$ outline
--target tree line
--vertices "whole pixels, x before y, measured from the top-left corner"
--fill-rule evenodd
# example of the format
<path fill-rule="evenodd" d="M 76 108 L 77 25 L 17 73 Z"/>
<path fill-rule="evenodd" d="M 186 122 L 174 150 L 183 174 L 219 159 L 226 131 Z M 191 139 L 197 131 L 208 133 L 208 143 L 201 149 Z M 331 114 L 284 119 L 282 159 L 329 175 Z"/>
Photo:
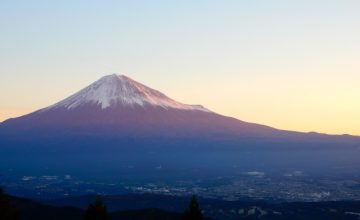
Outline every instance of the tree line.
<path fill-rule="evenodd" d="M 100 196 L 97 196 L 96 201 L 88 206 L 88 207 L 85 214 L 84 220 L 110 220 L 107 210 L 106 206 L 104 205 L 102 200 Z M 191 200 L 190 200 L 188 208 L 185 210 L 182 216 L 182 220 L 203 220 L 204 218 L 201 209 L 197 200 L 196 196 L 192 196 Z"/>
<path fill-rule="evenodd" d="M 84 215 L 83 220 L 111 220 L 108 213 L 107 209 L 101 197 L 97 196 L 95 201 L 88 206 L 86 210 Z M 0 187 L 0 220 L 20 220 L 21 215 L 20 211 L 12 206 L 8 195 L 5 194 L 4 190 Z M 196 196 L 192 196 L 192 197 L 187 208 L 184 212 L 182 216 L 182 220 L 203 220 L 204 218 L 199 204 L 197 200 Z"/>

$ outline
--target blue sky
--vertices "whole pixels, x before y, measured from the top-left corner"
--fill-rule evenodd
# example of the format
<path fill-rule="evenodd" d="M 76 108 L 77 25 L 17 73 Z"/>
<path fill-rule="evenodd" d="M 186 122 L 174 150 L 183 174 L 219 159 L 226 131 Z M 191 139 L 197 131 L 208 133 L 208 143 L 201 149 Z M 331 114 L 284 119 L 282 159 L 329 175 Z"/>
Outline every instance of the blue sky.
<path fill-rule="evenodd" d="M 250 1 L 70 1 L 13 1 L 0 1 L 0 49 L 0 120 L 30 112 L 58 101 L 103 76 L 114 72 L 123 73 L 168 95 L 173 98 L 186 103 L 199 103 L 217 112 L 244 120 L 266 124 L 280 128 L 305 131 L 313 130 L 331 133 L 349 133 L 360 134 L 359 112 L 360 76 L 360 1 L 279 1 L 268 0 Z"/>

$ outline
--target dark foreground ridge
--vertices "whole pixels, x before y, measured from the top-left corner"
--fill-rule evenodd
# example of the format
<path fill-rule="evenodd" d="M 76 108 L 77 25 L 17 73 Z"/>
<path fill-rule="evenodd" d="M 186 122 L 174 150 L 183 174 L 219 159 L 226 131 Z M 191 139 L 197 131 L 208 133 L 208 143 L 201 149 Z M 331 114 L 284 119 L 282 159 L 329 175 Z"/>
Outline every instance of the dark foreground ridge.
<path fill-rule="evenodd" d="M 49 205 L 45 205 L 38 202 L 27 199 L 9 196 L 10 205 L 15 208 L 18 212 L 20 217 L 18 219 L 23 220 L 80 220 L 84 219 L 85 214 L 85 210 L 79 208 L 71 207 L 58 207 Z M 119 211 L 109 213 L 109 219 L 114 220 L 149 220 L 153 219 L 162 220 L 173 220 L 181 219 L 182 215 L 181 213 L 171 212 L 166 211 L 152 208 L 136 210 Z M 0 208 L 0 220 L 13 220 L 17 219 L 3 219 L 1 215 L 2 211 Z"/>
<path fill-rule="evenodd" d="M 212 200 L 200 199 L 198 204 L 203 210 L 203 215 L 216 219 L 226 220 L 227 219 L 252 219 L 275 220 L 291 219 L 302 220 L 315 220 L 324 219 L 331 220 L 335 219 L 356 220 L 360 218 L 360 201 L 336 202 L 298 203 L 291 203 L 273 204 L 261 202 L 228 202 Z M 86 209 L 78 207 L 48 205 L 28 199 L 11 196 L 5 196 L 9 202 L 10 206 L 18 211 L 21 220 L 58 220 L 62 219 L 71 220 L 77 220 L 84 219 Z M 120 211 L 109 210 L 109 219 L 114 220 L 179 220 L 184 218 L 184 210 L 189 211 L 194 202 L 192 200 L 188 209 L 185 204 L 182 210 L 176 211 L 169 209 L 165 210 L 150 206 L 151 195 L 129 195 L 125 197 L 117 197 L 124 199 L 123 203 L 132 202 L 133 207 L 137 207 L 137 201 L 143 205 L 147 204 L 148 208 L 135 209 L 131 208 L 131 203 L 126 206 L 128 210 L 118 210 Z M 176 207 L 178 199 L 183 206 L 184 202 L 184 198 L 171 197 L 171 199 L 166 197 L 153 195 L 152 198 L 155 205 L 163 203 L 169 207 Z M 105 206 L 110 202 L 108 198 L 104 196 Z M 95 198 L 95 195 L 82 198 Z M 141 201 L 142 196 L 146 202 Z M 81 198 L 76 198 L 78 202 Z M 187 198 L 187 203 L 189 202 L 189 198 Z M 2 214 L 2 208 L 0 214 Z"/>

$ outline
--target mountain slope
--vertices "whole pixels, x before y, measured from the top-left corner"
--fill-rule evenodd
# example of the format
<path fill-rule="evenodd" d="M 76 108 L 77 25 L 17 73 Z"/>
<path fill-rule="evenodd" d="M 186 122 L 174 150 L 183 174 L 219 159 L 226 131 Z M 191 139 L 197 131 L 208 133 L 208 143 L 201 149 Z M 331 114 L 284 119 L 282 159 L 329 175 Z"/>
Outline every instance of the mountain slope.
<path fill-rule="evenodd" d="M 187 105 L 173 100 L 160 92 L 139 83 L 125 76 L 111 75 L 104 77 L 75 94 L 55 104 L 24 116 L 8 120 L 0 124 L 0 172 L 15 169 L 20 173 L 37 173 L 74 174 L 99 178 L 105 177 L 138 180 L 147 180 L 192 178 L 196 175 L 212 175 L 228 173 L 237 176 L 239 171 L 232 167 L 239 167 L 244 170 L 269 169 L 301 169 L 328 171 L 329 167 L 348 171 L 360 166 L 358 159 L 360 142 L 360 137 L 341 135 L 329 135 L 314 133 L 305 133 L 279 130 L 266 126 L 242 121 L 218 114 L 198 105 Z M 165 167 L 160 171 L 154 167 Z M 127 167 L 136 167 L 133 171 Z"/>
<path fill-rule="evenodd" d="M 234 135 L 243 134 L 249 136 L 266 136 L 270 134 L 277 134 L 278 130 L 268 127 L 244 122 L 216 114 L 199 105 L 188 105 L 172 100 L 160 92 L 145 86 L 125 76 L 112 74 L 108 76 L 103 77 L 94 83 L 75 94 L 53 105 L 30 114 L 17 118 L 8 120 L 0 125 L 0 131 L 8 131 L 12 130 L 17 133 L 21 131 L 27 132 L 32 129 L 40 129 L 38 133 L 44 132 L 48 134 L 52 129 L 55 134 L 64 130 L 76 130 L 75 133 L 90 134 L 108 134 L 124 135 L 147 136 L 151 135 L 172 137 L 176 136 L 223 135 Z"/>
<path fill-rule="evenodd" d="M 125 136 L 132 135 L 137 137 L 148 136 L 180 137 L 203 136 L 219 139 L 251 139 L 273 141 L 283 140 L 292 141 L 335 142 L 333 141 L 357 142 L 360 138 L 348 136 L 330 136 L 314 133 L 307 134 L 298 132 L 284 131 L 262 125 L 250 123 L 217 114 L 199 105 L 187 105 L 176 101 L 159 92 L 133 80 L 123 75 L 112 74 L 102 78 L 71 96 L 51 106 L 23 116 L 0 123 L 0 135 L 5 133 L 9 134 L 25 132 L 46 134 L 46 136 L 61 135 L 65 132 L 70 136 L 72 131 L 77 134 L 89 134 Z"/>

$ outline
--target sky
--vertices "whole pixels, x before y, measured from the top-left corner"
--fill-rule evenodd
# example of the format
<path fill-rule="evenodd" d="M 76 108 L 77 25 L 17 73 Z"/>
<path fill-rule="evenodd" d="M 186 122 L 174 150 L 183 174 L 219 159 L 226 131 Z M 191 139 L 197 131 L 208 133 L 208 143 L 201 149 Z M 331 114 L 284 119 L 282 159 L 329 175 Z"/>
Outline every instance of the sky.
<path fill-rule="evenodd" d="M 360 0 L 304 0 L 300 1 L 282 0 L 258 0 L 250 1 L 210 0 L 116 1 L 66 0 L 62 1 L 44 0 L 1 0 L 0 7 L 0 121 L 19 116 L 47 106 L 67 97 L 101 77 L 113 73 L 124 74 L 164 93 L 178 101 L 190 104 L 201 104 L 216 112 L 246 121 L 269 125 L 281 129 L 301 131 L 314 131 L 332 134 L 360 134 Z"/>

